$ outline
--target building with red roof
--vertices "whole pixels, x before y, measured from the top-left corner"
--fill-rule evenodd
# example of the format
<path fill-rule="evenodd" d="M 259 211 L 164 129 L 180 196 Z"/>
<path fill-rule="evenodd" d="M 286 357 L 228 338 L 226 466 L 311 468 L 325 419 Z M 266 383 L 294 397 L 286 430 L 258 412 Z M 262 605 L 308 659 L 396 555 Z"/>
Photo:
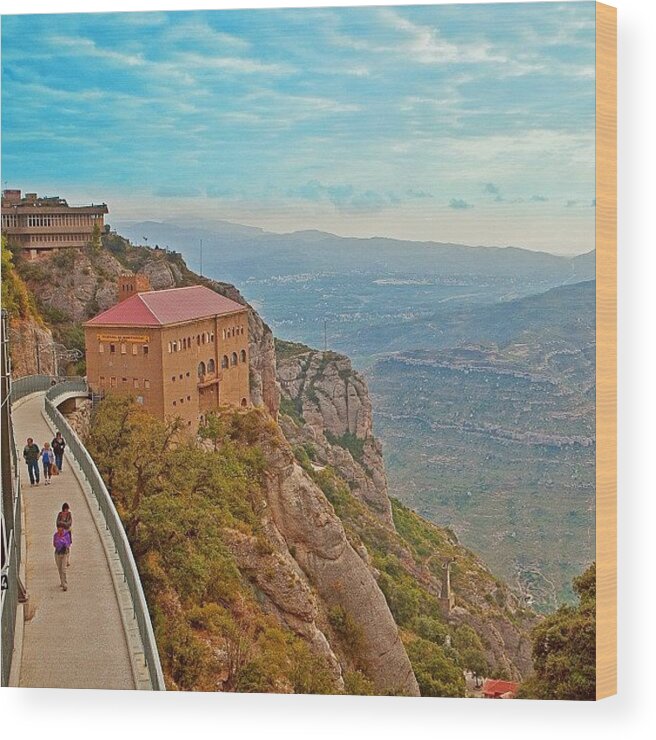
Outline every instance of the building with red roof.
<path fill-rule="evenodd" d="M 195 429 L 206 414 L 222 405 L 247 406 L 249 402 L 248 308 L 204 286 L 193 286 L 156 291 L 150 290 L 145 276 L 131 275 L 119 279 L 119 302 L 84 324 L 88 383 L 93 392 L 103 395 L 110 393 L 129 394 L 160 419 L 180 417 L 187 427 Z"/>
<path fill-rule="evenodd" d="M 483 684 L 482 691 L 484 698 L 503 699 L 514 699 L 520 684 L 516 682 L 497 679 L 486 679 Z"/>

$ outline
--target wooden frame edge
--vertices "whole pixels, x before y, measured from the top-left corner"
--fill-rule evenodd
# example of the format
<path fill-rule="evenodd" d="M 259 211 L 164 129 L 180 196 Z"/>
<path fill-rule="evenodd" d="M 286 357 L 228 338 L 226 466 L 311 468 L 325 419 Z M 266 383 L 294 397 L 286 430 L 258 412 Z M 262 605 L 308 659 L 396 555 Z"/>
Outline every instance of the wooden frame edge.
<path fill-rule="evenodd" d="M 596 309 L 596 626 L 596 699 L 617 694 L 617 429 L 616 414 L 617 392 L 617 110 L 617 10 L 613 7 L 596 2 Z"/>

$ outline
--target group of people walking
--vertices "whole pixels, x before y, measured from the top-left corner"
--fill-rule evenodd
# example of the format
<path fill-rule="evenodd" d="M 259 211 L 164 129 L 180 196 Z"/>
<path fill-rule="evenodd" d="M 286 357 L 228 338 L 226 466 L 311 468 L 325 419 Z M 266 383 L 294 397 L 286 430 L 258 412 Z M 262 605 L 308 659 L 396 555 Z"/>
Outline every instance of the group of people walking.
<path fill-rule="evenodd" d="M 42 449 L 37 445 L 31 437 L 27 439 L 27 443 L 23 450 L 23 456 L 27 466 L 31 486 L 40 484 L 39 459 L 41 459 L 45 485 L 50 485 L 53 475 L 57 475 L 62 471 L 64 451 L 67 444 L 62 436 L 61 432 L 57 432 L 55 437 L 51 443 L 44 442 Z"/>
<path fill-rule="evenodd" d="M 49 485 L 53 476 L 57 475 L 62 471 L 64 452 L 66 443 L 62 436 L 61 432 L 57 431 L 55 436 L 51 443 L 45 441 L 41 449 L 34 441 L 32 437 L 27 438 L 23 453 L 31 485 L 39 485 L 40 481 L 39 460 L 41 460 L 45 485 Z M 53 536 L 54 557 L 60 580 L 60 585 L 63 591 L 67 591 L 68 587 L 66 570 L 70 565 L 70 552 L 72 544 L 72 514 L 68 503 L 64 503 L 56 519 L 56 530 Z"/>

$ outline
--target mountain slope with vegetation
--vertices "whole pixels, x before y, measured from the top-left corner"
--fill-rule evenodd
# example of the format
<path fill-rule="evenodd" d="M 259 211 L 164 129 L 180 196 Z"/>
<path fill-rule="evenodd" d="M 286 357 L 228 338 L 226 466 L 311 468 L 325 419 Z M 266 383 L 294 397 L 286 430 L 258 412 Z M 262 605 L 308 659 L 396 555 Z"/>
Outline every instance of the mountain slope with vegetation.
<path fill-rule="evenodd" d="M 299 348 L 279 343 L 276 359 L 272 332 L 252 308 L 250 312 L 252 411 L 223 410 L 209 418 L 198 439 L 181 438 L 175 423 L 162 424 L 128 400 L 110 397 L 97 407 L 86 440 L 123 518 L 142 576 L 169 687 L 187 690 L 386 693 L 462 696 L 468 691 L 464 675 L 527 676 L 531 668 L 529 630 L 536 619 L 512 591 L 448 531 L 432 525 L 396 501 L 388 500 L 380 446 L 371 433 L 371 405 L 365 384 L 344 356 L 309 351 L 312 361 L 302 371 L 313 378 L 298 386 L 288 371 L 298 367 Z M 114 302 L 117 276 L 127 268 L 148 274 L 154 289 L 200 283 L 244 303 L 235 287 L 195 276 L 176 253 L 134 246 L 115 234 L 108 234 L 101 247 L 57 255 L 32 263 L 17 261 L 17 268 L 57 336 L 73 337 L 85 319 Z M 440 602 L 443 558 L 453 558 L 454 607 L 449 613 Z"/>

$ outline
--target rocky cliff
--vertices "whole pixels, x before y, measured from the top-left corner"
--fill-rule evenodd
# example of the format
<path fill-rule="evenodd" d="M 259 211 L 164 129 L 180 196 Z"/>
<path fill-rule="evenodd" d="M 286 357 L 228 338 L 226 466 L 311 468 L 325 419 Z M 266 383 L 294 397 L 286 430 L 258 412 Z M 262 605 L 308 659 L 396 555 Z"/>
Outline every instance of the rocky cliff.
<path fill-rule="evenodd" d="M 394 527 L 381 446 L 372 431 L 372 409 L 365 381 L 352 367 L 348 357 L 331 352 L 318 352 L 304 346 L 278 340 L 277 369 L 283 404 L 281 422 L 286 436 L 294 444 L 311 445 L 314 452 L 313 462 L 319 466 L 330 465 L 348 484 L 354 495 L 361 500 L 389 526 Z"/>

